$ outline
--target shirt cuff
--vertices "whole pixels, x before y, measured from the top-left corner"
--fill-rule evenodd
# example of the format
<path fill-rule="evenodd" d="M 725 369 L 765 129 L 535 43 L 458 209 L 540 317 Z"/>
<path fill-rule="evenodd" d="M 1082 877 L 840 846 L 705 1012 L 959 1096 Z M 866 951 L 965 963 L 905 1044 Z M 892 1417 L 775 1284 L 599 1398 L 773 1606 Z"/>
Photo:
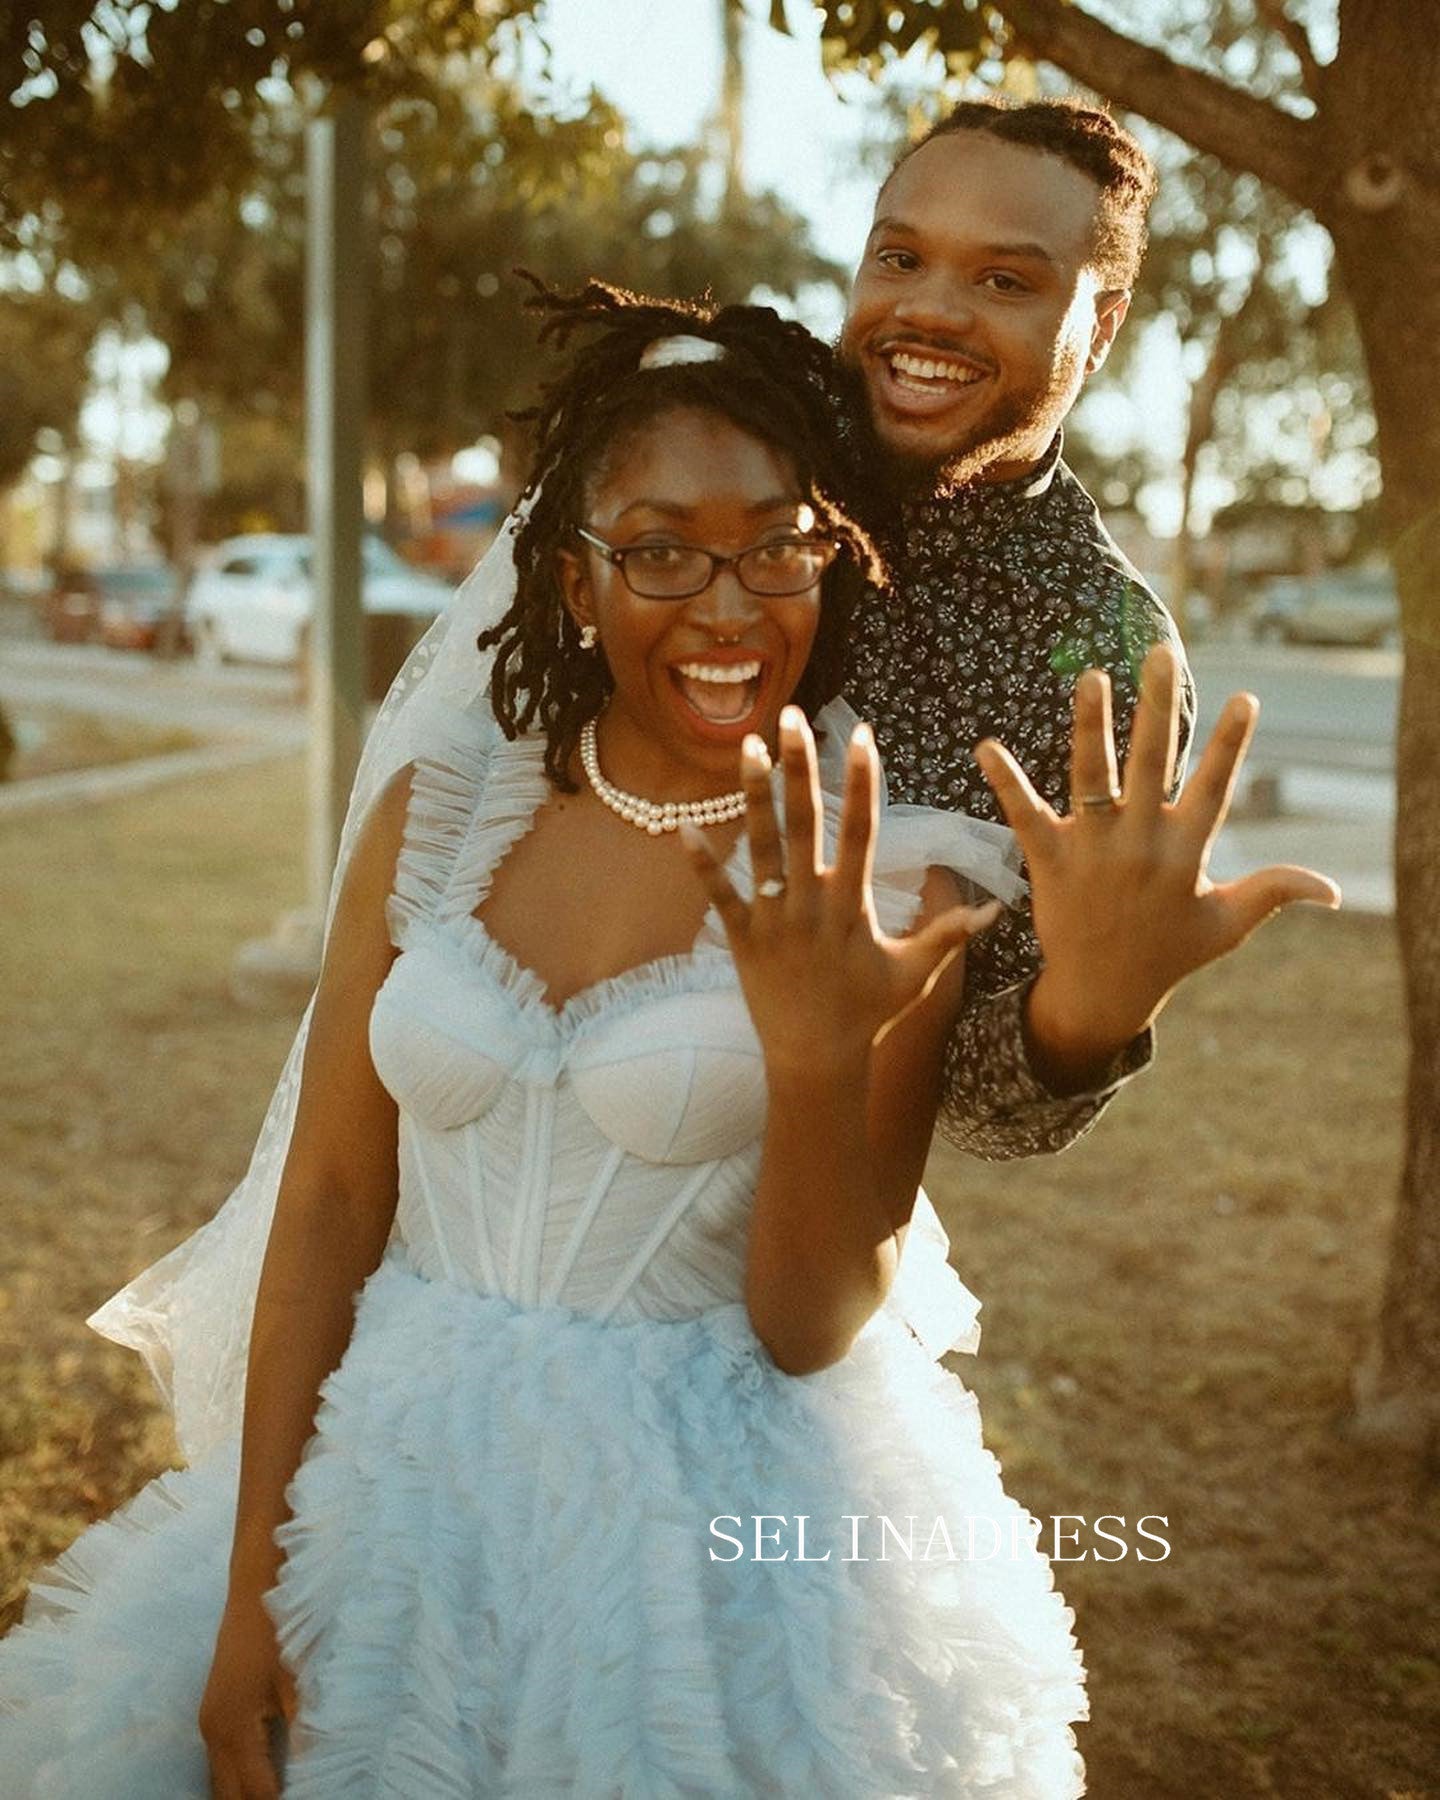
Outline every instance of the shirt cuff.
<path fill-rule="evenodd" d="M 1153 1060 L 1153 1033 L 1148 1027 L 1114 1060 L 1095 1089 L 1059 1096 L 1040 1080 L 1030 1065 L 1025 1043 L 1024 1010 L 1030 979 L 990 996 L 975 1008 L 963 1010 L 947 1048 L 944 1093 L 938 1121 L 939 1134 L 957 1149 L 991 1162 L 1062 1152 L 1090 1131 L 1121 1086 Z"/>
<path fill-rule="evenodd" d="M 1068 1102 L 1085 1103 L 1106 1102 L 1131 1078 L 1149 1066 L 1154 1056 L 1154 1029 L 1147 1025 L 1107 1066 L 1100 1080 L 1085 1088 L 1058 1094 L 1035 1073 L 1026 1047 L 1025 1006 L 1037 975 L 995 996 L 995 1021 L 998 1036 L 1004 1030 L 1007 1068 L 1014 1085 L 1015 1104 L 1024 1107 L 1043 1105 L 1062 1107 Z"/>

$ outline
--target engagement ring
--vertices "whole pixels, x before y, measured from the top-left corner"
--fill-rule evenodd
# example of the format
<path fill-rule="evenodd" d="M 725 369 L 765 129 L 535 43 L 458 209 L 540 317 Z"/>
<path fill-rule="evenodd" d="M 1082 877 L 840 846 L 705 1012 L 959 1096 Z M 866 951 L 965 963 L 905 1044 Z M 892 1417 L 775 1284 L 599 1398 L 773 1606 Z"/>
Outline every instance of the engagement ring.
<path fill-rule="evenodd" d="M 1121 798 L 1119 791 L 1113 789 L 1106 793 L 1098 795 L 1082 795 L 1076 797 L 1074 803 L 1076 807 L 1087 810 L 1103 810 L 1117 807 Z"/>
<path fill-rule="evenodd" d="M 757 896 L 769 899 L 783 896 L 786 891 L 786 884 L 783 879 L 775 878 L 769 878 L 759 883 L 755 890 Z"/>

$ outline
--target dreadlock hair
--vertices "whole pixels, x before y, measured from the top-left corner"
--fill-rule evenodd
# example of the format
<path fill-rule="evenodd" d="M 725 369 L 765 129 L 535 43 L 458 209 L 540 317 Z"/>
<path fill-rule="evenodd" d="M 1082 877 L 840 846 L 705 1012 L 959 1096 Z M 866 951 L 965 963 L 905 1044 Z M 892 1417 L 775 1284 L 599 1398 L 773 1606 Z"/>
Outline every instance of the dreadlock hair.
<path fill-rule="evenodd" d="M 903 153 L 889 172 L 891 177 L 920 148 L 933 139 L 962 132 L 982 132 L 1001 140 L 1056 156 L 1094 181 L 1100 192 L 1090 259 L 1106 288 L 1129 288 L 1138 274 L 1146 245 L 1146 215 L 1157 188 L 1156 168 L 1138 141 L 1102 108 L 1073 97 L 1055 97 L 1020 103 L 995 97 L 960 102 Z"/>
<path fill-rule="evenodd" d="M 479 648 L 497 647 L 490 686 L 494 715 L 508 738 L 539 724 L 548 739 L 544 768 L 557 789 L 575 791 L 569 768 L 583 725 L 600 713 L 614 685 L 604 657 L 582 648 L 558 580 L 557 558 L 583 520 L 589 486 L 645 425 L 676 408 L 693 408 L 718 414 L 783 453 L 793 465 L 800 494 L 842 549 L 822 578 L 820 620 L 809 660 L 793 699 L 811 717 L 840 691 L 846 626 L 867 580 L 882 585 L 885 576 L 873 543 L 852 502 L 861 487 L 857 445 L 840 424 L 843 388 L 829 347 L 769 307 L 649 298 L 594 280 L 570 295 L 557 292 L 526 271 L 516 271 L 536 289 L 525 305 L 543 316 L 538 341 L 564 348 L 577 331 L 593 334 L 532 409 L 511 416 L 535 423 L 538 444 L 523 498 L 533 502 L 515 540 L 517 595 L 505 617 L 477 638 Z M 678 334 L 703 337 L 725 347 L 724 359 L 641 369 L 640 355 L 653 340 Z"/>

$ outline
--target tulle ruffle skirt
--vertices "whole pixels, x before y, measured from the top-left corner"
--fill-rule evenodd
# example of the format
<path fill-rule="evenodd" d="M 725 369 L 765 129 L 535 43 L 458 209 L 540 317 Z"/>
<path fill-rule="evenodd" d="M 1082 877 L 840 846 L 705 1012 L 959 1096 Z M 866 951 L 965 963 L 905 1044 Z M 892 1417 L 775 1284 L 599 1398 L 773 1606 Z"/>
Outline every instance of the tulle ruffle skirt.
<path fill-rule="evenodd" d="M 266 1600 L 297 1676 L 300 1708 L 287 1751 L 286 1800 L 392 1800 L 798 1796 L 854 1800 L 943 1795 L 988 1800 L 1073 1800 L 1085 1787 L 1071 1723 L 1089 1716 L 1072 1616 L 981 1438 L 975 1399 L 895 1321 L 879 1317 L 840 1365 L 798 1380 L 776 1370 L 737 1304 L 681 1322 L 601 1323 L 558 1308 L 525 1309 L 384 1263 L 362 1291 L 351 1348 L 323 1390 L 316 1430 L 292 1485 L 281 1580 Z M 204 1800 L 210 1790 L 195 1720 L 223 1600 L 237 1468 L 233 1445 L 187 1471 L 161 1478 L 37 1578 L 26 1620 L 0 1647 L 0 1762 L 8 1800 Z"/>

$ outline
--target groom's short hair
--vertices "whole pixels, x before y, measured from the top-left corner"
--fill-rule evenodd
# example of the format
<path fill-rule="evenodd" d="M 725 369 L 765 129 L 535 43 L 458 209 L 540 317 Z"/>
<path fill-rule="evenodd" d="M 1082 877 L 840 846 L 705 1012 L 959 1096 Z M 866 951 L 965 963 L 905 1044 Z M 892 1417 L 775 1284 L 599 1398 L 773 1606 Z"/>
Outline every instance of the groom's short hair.
<path fill-rule="evenodd" d="M 1158 187 L 1155 166 L 1139 142 L 1103 109 L 1070 97 L 1015 102 L 997 98 L 963 101 L 906 150 L 891 169 L 891 177 L 925 142 L 962 132 L 979 132 L 1061 158 L 1096 183 L 1101 193 L 1090 259 L 1106 288 L 1130 288 L 1138 273 L 1146 243 L 1146 213 Z"/>

